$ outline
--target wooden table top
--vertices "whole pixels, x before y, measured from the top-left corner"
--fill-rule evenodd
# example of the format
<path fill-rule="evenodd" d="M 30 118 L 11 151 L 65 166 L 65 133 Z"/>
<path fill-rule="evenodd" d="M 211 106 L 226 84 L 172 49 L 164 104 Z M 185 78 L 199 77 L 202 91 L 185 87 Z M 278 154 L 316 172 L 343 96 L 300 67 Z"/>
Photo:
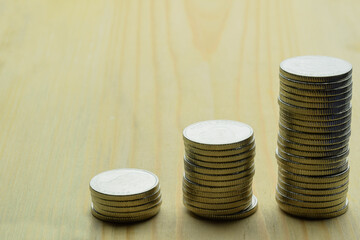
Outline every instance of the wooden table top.
<path fill-rule="evenodd" d="M 292 239 L 360 239 L 360 184 L 358 156 L 360 152 L 359 116 L 358 71 L 360 64 L 360 2 L 353 0 L 338 1 L 250 0 L 239 1 L 235 0 L 209 1 L 205 0 L 99 1 L 80 0 L 76 1 L 18 1 L 0 0 L 0 193 L 0 239 Z M 308 54 L 333 56 L 348 60 L 354 66 L 353 114 L 350 162 L 349 212 L 340 217 L 322 221 L 308 221 L 288 216 L 279 209 L 275 200 L 275 188 L 277 180 L 277 164 L 274 155 L 276 144 L 278 113 L 277 99 L 279 84 L 278 76 L 279 62 L 288 57 Z M 183 146 L 182 129 L 191 123 L 209 119 L 231 119 L 248 123 L 254 128 L 257 146 L 256 167 L 253 188 L 259 202 L 259 210 L 253 215 L 243 220 L 223 223 L 207 221 L 192 217 L 182 204 Z M 96 174 L 106 170 L 125 167 L 143 168 L 156 173 L 160 179 L 163 196 L 162 209 L 156 217 L 146 222 L 130 225 L 113 225 L 99 221 L 90 214 L 89 180 Z"/>

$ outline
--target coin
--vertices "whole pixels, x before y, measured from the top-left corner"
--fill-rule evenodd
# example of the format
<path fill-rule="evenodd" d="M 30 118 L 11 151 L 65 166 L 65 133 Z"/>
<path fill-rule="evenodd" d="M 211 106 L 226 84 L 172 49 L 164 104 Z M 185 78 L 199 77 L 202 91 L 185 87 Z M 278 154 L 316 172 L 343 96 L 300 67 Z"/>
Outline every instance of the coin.
<path fill-rule="evenodd" d="M 346 196 L 342 198 L 337 199 L 332 201 L 322 202 L 304 201 L 294 199 L 281 194 L 280 192 L 276 191 L 276 198 L 282 202 L 290 204 L 295 206 L 313 208 L 318 208 L 335 206 L 345 201 L 346 200 Z"/>
<path fill-rule="evenodd" d="M 352 89 L 349 89 L 348 91 L 338 95 L 332 96 L 322 96 L 324 97 L 318 96 L 309 96 L 301 95 L 294 93 L 292 93 L 283 89 L 280 87 L 279 93 L 285 96 L 298 101 L 310 102 L 319 103 L 327 103 L 334 102 L 348 98 L 351 98 L 352 96 Z"/>
<path fill-rule="evenodd" d="M 250 203 L 251 205 L 252 195 L 251 195 L 247 197 L 240 201 L 237 201 L 225 203 L 209 203 L 199 202 L 186 197 L 187 196 L 184 196 L 184 200 L 185 200 L 187 204 L 191 205 L 191 206 L 203 209 L 214 210 L 223 210 L 237 208 L 243 208 L 237 210 L 240 211 L 243 209 L 244 209 L 249 206 Z"/>
<path fill-rule="evenodd" d="M 349 141 L 349 137 L 351 136 L 351 132 L 350 129 L 346 132 L 345 132 L 343 136 L 325 139 L 312 139 L 306 138 L 308 139 L 302 137 L 299 133 L 298 136 L 289 135 L 288 132 L 290 130 L 286 130 L 281 127 L 279 129 L 279 135 L 280 135 L 290 141 L 301 144 L 308 145 L 324 146 L 329 145 L 344 143 L 348 143 Z M 327 137 L 332 137 L 330 136 L 324 136 Z"/>
<path fill-rule="evenodd" d="M 339 101 L 327 102 L 314 102 L 304 101 L 304 98 L 303 101 L 292 99 L 293 96 L 289 94 L 285 95 L 284 96 L 281 92 L 279 95 L 281 101 L 282 100 L 284 102 L 294 106 L 308 108 L 324 108 L 339 107 L 344 105 L 349 104 L 352 96 L 349 96 L 348 98 L 337 100 Z"/>
<path fill-rule="evenodd" d="M 202 190 L 192 188 L 191 185 L 186 184 L 183 180 L 183 190 L 199 197 L 208 198 L 223 198 L 225 199 L 233 197 L 245 196 L 248 194 L 252 193 L 252 191 L 251 186 L 252 182 L 249 182 L 247 185 L 239 186 L 239 188 L 234 190 L 219 192 L 213 192 L 212 189 L 200 189 Z"/>
<path fill-rule="evenodd" d="M 195 123 L 185 128 L 183 132 L 183 137 L 185 144 L 190 145 L 196 148 L 207 150 L 227 150 L 241 147 L 247 145 L 253 141 L 253 130 L 249 125 L 239 122 L 228 120 L 211 120 Z"/>
<path fill-rule="evenodd" d="M 289 58 L 285 60 L 280 63 L 280 73 L 281 75 L 291 79 L 308 82 L 321 82 L 326 83 L 334 81 L 338 81 L 340 79 L 345 79 L 351 77 L 352 71 L 352 65 L 346 61 L 336 58 L 324 56 L 299 56 L 297 57 Z"/>
<path fill-rule="evenodd" d="M 159 181 L 156 175 L 152 173 L 145 170 L 137 169 L 116 169 L 100 173 L 92 178 L 90 182 L 90 189 L 92 194 L 100 198 L 110 200 L 117 200 L 122 201 L 140 199 L 148 196 L 158 191 L 159 185 Z"/>
<path fill-rule="evenodd" d="M 292 173 L 285 170 L 281 168 L 278 169 L 281 174 L 285 177 L 292 180 L 307 183 L 327 183 L 336 182 L 341 180 L 348 176 L 350 169 L 350 167 L 346 167 L 348 168 L 344 171 L 340 173 L 332 175 L 324 176 L 309 176 L 297 174 Z"/>
<path fill-rule="evenodd" d="M 347 188 L 341 192 L 335 194 L 321 195 L 314 195 L 302 194 L 293 192 L 286 189 L 281 185 L 277 184 L 277 191 L 278 191 L 282 194 L 291 198 L 304 201 L 308 201 L 321 202 L 332 201 L 343 197 L 346 196 L 348 188 L 347 190 Z"/>
<path fill-rule="evenodd" d="M 254 167 L 254 160 L 252 159 L 249 161 L 244 161 L 244 164 L 237 167 L 232 168 L 228 168 L 224 169 L 224 168 L 219 169 L 215 168 L 208 168 L 195 165 L 191 163 L 184 157 L 184 167 L 194 172 L 211 175 L 224 175 L 238 173 L 248 170 L 248 168 L 250 172 L 252 167 L 253 169 Z"/>
<path fill-rule="evenodd" d="M 348 182 L 349 180 L 349 175 L 346 176 L 342 179 L 334 182 L 322 183 L 318 183 L 314 181 L 315 182 L 309 183 L 305 182 L 297 181 L 287 178 L 280 172 L 279 171 L 278 178 L 278 179 L 282 180 L 289 184 L 300 187 L 304 188 L 313 189 L 320 189 L 335 188 L 340 186 Z"/>
<path fill-rule="evenodd" d="M 284 152 L 281 148 L 277 148 L 276 151 L 276 153 L 277 155 L 290 161 L 297 162 L 303 164 L 324 164 L 328 163 L 329 164 L 333 164 L 337 163 L 342 162 L 347 158 L 349 154 L 349 150 L 339 155 L 335 156 L 328 157 L 322 158 L 313 158 L 298 156 Z"/>
<path fill-rule="evenodd" d="M 348 188 L 348 182 L 347 182 L 344 184 L 335 188 L 330 188 L 329 186 L 325 189 L 312 189 L 304 188 L 284 182 L 283 180 L 279 178 L 278 180 L 278 184 L 283 188 L 286 190 L 296 193 L 310 195 L 328 195 L 337 194 L 341 192 L 342 192 Z"/>
<path fill-rule="evenodd" d="M 251 205 L 251 201 L 250 204 L 243 205 L 236 207 L 228 209 L 209 209 L 197 207 L 188 203 L 184 198 L 183 201 L 184 204 L 187 208 L 189 210 L 196 214 L 213 215 L 224 215 L 233 214 L 243 210 L 247 208 Z"/>
<path fill-rule="evenodd" d="M 222 193 L 234 191 L 239 191 L 245 187 L 245 186 L 249 186 L 248 183 L 250 182 L 246 181 L 243 185 L 238 184 L 238 185 L 229 186 L 221 187 L 214 187 L 202 185 L 195 183 L 191 181 L 184 176 L 184 180 L 183 183 L 190 188 L 195 189 L 200 191 L 217 192 L 222 192 Z"/>
<path fill-rule="evenodd" d="M 93 216 L 100 220 L 110 222 L 125 223 L 134 222 L 143 221 L 150 218 L 155 216 L 158 212 L 147 214 L 142 215 L 137 217 L 110 217 L 99 213 L 91 206 L 91 212 Z"/>
<path fill-rule="evenodd" d="M 286 76 L 279 75 L 280 82 L 281 82 L 286 85 L 289 86 L 300 89 L 317 90 L 327 90 L 338 89 L 348 85 L 351 84 L 352 80 L 351 76 L 337 81 L 318 83 L 301 81 L 297 80 L 294 80 L 290 78 L 284 77 Z"/>
<path fill-rule="evenodd" d="M 293 124 L 301 126 L 312 127 L 331 127 L 335 126 L 342 125 L 347 122 L 351 121 L 351 114 L 348 115 L 343 118 L 338 120 L 328 121 L 316 121 L 302 120 L 294 119 L 287 115 L 282 112 L 280 112 L 280 117 L 282 120 L 287 122 Z"/>
<path fill-rule="evenodd" d="M 222 162 L 220 158 L 219 161 L 220 162 L 210 162 L 199 160 L 192 158 L 185 153 L 185 157 L 187 160 L 189 162 L 200 167 L 221 169 L 225 168 L 234 168 L 242 166 L 245 162 L 252 161 L 253 161 L 254 157 L 254 155 L 244 159 L 238 161 Z"/>
<path fill-rule="evenodd" d="M 313 208 L 301 207 L 293 205 L 283 202 L 277 198 L 276 199 L 278 203 L 278 204 L 288 211 L 295 212 L 305 213 L 316 214 L 324 214 L 331 213 L 337 211 L 341 209 L 346 205 L 348 204 L 348 200 L 346 200 L 337 205 L 328 207 L 317 208 Z"/>
<path fill-rule="evenodd" d="M 147 210 L 162 202 L 161 195 L 158 198 L 151 202 L 144 204 L 136 206 L 127 207 L 121 206 L 110 206 L 101 204 L 93 201 L 94 208 L 96 209 L 100 209 L 106 211 L 124 213 L 129 213 Z"/>
<path fill-rule="evenodd" d="M 338 95 L 342 95 L 352 89 L 352 82 L 349 84 L 345 86 L 338 88 L 326 90 L 313 90 L 296 88 L 285 84 L 281 82 L 280 83 L 280 88 L 284 89 L 283 90 L 294 94 L 307 96 L 312 97 L 333 97 Z"/>
<path fill-rule="evenodd" d="M 128 218 L 135 217 L 139 217 L 145 215 L 147 215 L 156 214 L 160 209 L 162 201 L 161 201 L 149 209 L 147 209 L 142 211 L 130 212 L 117 212 L 107 211 L 100 208 L 96 205 L 93 204 L 93 208 L 96 212 L 101 214 L 105 216 L 112 217 Z"/>
<path fill-rule="evenodd" d="M 233 214 L 225 215 L 203 214 L 205 213 L 200 212 L 196 212 L 195 214 L 202 217 L 214 220 L 228 221 L 229 220 L 236 220 L 244 218 L 249 216 L 255 213 L 258 207 L 258 202 L 256 197 L 254 195 L 250 206 L 244 210 Z"/>
<path fill-rule="evenodd" d="M 190 172 L 185 172 L 185 178 L 189 180 L 200 185 L 212 187 L 228 187 L 237 185 L 238 186 L 240 185 L 251 181 L 254 175 L 254 171 L 252 171 L 252 172 L 245 176 L 241 178 L 233 180 L 223 181 L 206 180 L 199 178 L 193 177 L 193 174 Z"/>
<path fill-rule="evenodd" d="M 243 201 L 241 200 L 248 198 L 246 197 L 252 196 L 252 191 L 248 191 L 244 193 L 240 194 L 236 194 L 235 196 L 227 197 L 223 197 L 223 195 L 219 194 L 218 197 L 208 197 L 200 196 L 196 195 L 196 191 L 195 193 L 191 193 L 187 191 L 187 189 L 183 187 L 183 196 L 186 198 L 192 199 L 192 200 L 205 203 L 226 203 L 238 201 Z"/>
<path fill-rule="evenodd" d="M 197 154 L 187 151 L 185 154 L 185 156 L 189 156 L 190 158 L 202 161 L 209 162 L 219 163 L 219 162 L 223 163 L 246 160 L 251 159 L 255 157 L 255 145 L 251 150 L 240 154 L 225 156 L 221 157 L 217 157 L 207 156 Z"/>
<path fill-rule="evenodd" d="M 205 150 L 197 148 L 195 148 L 190 145 L 185 144 L 185 148 L 186 152 L 191 153 L 195 155 L 199 155 L 205 157 L 209 156 L 210 157 L 226 157 L 236 155 L 244 155 L 245 152 L 254 152 L 255 148 L 255 145 L 253 140 L 252 142 L 247 145 L 244 146 L 239 148 L 224 150 Z M 218 159 L 220 158 L 216 158 L 214 159 Z"/>
<path fill-rule="evenodd" d="M 322 164 L 305 164 L 297 162 L 296 162 L 286 159 L 278 154 L 277 152 L 275 155 L 275 156 L 280 163 L 288 166 L 292 168 L 294 168 L 304 170 L 322 170 L 335 169 L 341 167 L 347 160 L 342 161 L 334 163 L 327 163 L 324 159 Z"/>
<path fill-rule="evenodd" d="M 336 132 L 342 132 L 346 129 L 350 129 L 349 128 L 351 124 L 351 121 L 345 122 L 343 124 L 335 126 L 325 127 L 312 127 L 297 125 L 289 122 L 281 118 L 279 118 L 279 122 L 284 126 L 290 129 L 301 132 L 310 133 L 319 133 L 330 134 Z"/>
<path fill-rule="evenodd" d="M 281 136 L 281 134 L 278 135 L 278 141 L 282 144 L 280 145 L 285 146 L 289 148 L 302 150 L 305 151 L 311 152 L 328 151 L 332 151 L 340 149 L 348 146 L 348 142 L 343 142 L 338 144 L 326 145 L 312 145 L 297 143 L 290 140 L 285 139 L 287 138 Z"/>
<path fill-rule="evenodd" d="M 349 116 L 350 115 L 352 110 L 351 108 L 343 112 L 338 113 L 334 113 L 326 115 L 317 115 L 305 114 L 293 112 L 292 113 L 291 109 L 283 108 L 281 105 L 280 108 L 280 112 L 285 115 L 293 119 L 303 120 L 308 121 L 330 121 L 339 120 Z"/>
<path fill-rule="evenodd" d="M 91 195 L 93 202 L 95 202 L 104 205 L 118 207 L 132 207 L 141 205 L 146 204 L 155 200 L 161 196 L 160 190 L 157 191 L 157 192 L 147 197 L 141 199 L 128 201 L 114 201 L 98 198 L 97 196 Z"/>
<path fill-rule="evenodd" d="M 350 108 L 351 110 L 351 104 L 349 103 L 342 105 L 338 107 L 326 108 L 308 108 L 295 106 L 287 103 L 278 98 L 278 103 L 280 107 L 290 112 L 292 112 L 296 114 L 311 115 L 319 115 L 323 116 L 324 115 L 341 114 L 348 111 Z"/>

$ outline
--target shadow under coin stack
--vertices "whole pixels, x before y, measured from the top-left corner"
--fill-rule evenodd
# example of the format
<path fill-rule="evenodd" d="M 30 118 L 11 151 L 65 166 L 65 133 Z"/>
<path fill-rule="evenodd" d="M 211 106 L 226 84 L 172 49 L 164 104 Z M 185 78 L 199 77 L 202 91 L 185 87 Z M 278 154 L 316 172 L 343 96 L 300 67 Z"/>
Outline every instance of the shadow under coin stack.
<path fill-rule="evenodd" d="M 349 179 L 349 167 L 348 162 L 351 119 L 352 75 L 352 68 L 351 64 L 340 59 L 320 56 L 304 56 L 287 59 L 280 64 L 280 95 L 278 101 L 280 108 L 278 144 L 276 155 L 278 166 L 278 180 L 276 198 L 279 206 L 283 211 L 296 216 L 310 218 L 329 218 L 339 216 L 347 211 L 348 205 L 347 195 Z"/>
<path fill-rule="evenodd" d="M 152 217 L 158 213 L 162 202 L 159 181 L 156 175 L 147 171 L 139 169 L 117 169 L 104 172 L 97 175 L 90 180 L 90 189 L 92 201 L 91 206 L 92 215 L 101 220 L 121 223 L 141 221 Z"/>
<path fill-rule="evenodd" d="M 253 131 L 251 127 L 243 123 L 229 120 L 213 120 L 195 123 L 184 129 L 183 134 L 185 149 L 184 164 L 185 172 L 183 180 L 183 202 L 187 209 L 199 216 L 206 218 L 217 220 L 233 220 L 246 217 L 254 213 L 257 208 L 257 199 L 252 193 L 252 181 L 255 171 L 254 163 L 255 149 L 255 143 Z"/>

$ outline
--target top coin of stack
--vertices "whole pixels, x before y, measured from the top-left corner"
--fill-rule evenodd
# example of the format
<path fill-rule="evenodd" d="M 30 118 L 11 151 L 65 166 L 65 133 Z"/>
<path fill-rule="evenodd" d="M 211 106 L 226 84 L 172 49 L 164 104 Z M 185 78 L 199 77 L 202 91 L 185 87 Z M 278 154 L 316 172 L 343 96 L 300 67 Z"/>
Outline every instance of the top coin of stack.
<path fill-rule="evenodd" d="M 276 198 L 280 208 L 286 212 L 298 216 L 312 218 L 328 218 L 338 216 L 346 212 L 349 203 L 346 197 L 348 188 L 349 172 L 348 162 L 350 129 L 351 125 L 352 71 L 352 64 L 340 59 L 321 56 L 303 56 L 287 59 L 280 64 L 280 95 L 278 101 L 280 108 L 278 144 L 276 155 L 279 168 Z"/>
<path fill-rule="evenodd" d="M 147 171 L 139 169 L 116 169 L 100 173 L 90 180 L 90 189 L 92 201 L 91 208 L 92 215 L 101 220 L 113 222 L 119 222 L 123 223 L 130 222 L 141 221 L 152 217 L 158 213 L 162 202 L 159 181 L 156 175 Z"/>
<path fill-rule="evenodd" d="M 257 199 L 252 193 L 252 181 L 255 171 L 254 165 L 255 147 L 255 142 L 252 128 L 244 123 L 227 120 L 213 120 L 200 122 L 191 125 L 184 129 L 183 134 L 185 149 L 184 164 L 185 172 L 183 180 L 183 200 L 184 204 L 191 212 L 202 217 L 219 220 L 230 220 L 243 218 L 252 214 L 257 210 Z"/>

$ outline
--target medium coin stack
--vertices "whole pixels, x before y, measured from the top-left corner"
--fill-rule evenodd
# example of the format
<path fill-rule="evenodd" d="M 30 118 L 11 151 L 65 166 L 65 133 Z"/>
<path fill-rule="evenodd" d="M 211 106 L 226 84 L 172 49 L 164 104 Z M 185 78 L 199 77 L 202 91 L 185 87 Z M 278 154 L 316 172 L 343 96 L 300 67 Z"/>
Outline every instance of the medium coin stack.
<path fill-rule="evenodd" d="M 240 122 L 225 120 L 213 120 L 195 123 L 185 128 L 183 132 L 183 136 L 185 148 L 184 163 L 185 173 L 183 179 L 183 202 L 187 209 L 199 216 L 206 218 L 217 220 L 233 220 L 246 217 L 254 213 L 257 208 L 257 200 L 252 191 L 252 181 L 255 171 L 254 165 L 255 147 L 255 143 L 253 131 L 250 126 Z"/>
<path fill-rule="evenodd" d="M 156 175 L 147 171 L 139 169 L 117 169 L 104 172 L 101 173 L 92 178 L 90 182 L 90 189 L 92 201 L 91 206 L 92 215 L 101 220 L 121 223 L 141 221 L 152 217 L 158 213 L 162 202 L 159 181 Z"/>
<path fill-rule="evenodd" d="M 276 198 L 279 206 L 283 211 L 296 216 L 308 218 L 329 218 L 338 216 L 346 212 L 348 208 L 347 194 L 349 179 L 349 167 L 348 163 L 350 130 L 351 124 L 352 72 L 351 64 L 343 60 L 335 58 L 322 56 L 302 56 L 288 59 L 280 63 L 280 95 L 278 101 L 280 108 L 278 144 L 276 155 L 278 166 L 278 180 Z"/>

